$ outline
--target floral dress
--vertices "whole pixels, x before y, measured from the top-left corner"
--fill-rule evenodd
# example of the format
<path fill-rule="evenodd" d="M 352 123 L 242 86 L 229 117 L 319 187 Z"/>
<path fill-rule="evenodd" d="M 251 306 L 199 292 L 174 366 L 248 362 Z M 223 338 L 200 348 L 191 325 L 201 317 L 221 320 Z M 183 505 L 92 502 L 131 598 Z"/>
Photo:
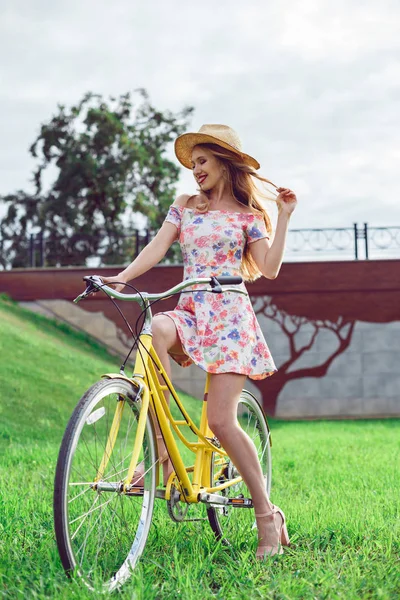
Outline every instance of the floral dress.
<path fill-rule="evenodd" d="M 225 373 L 230 372 L 248 375 L 250 379 L 259 380 L 273 374 L 277 370 L 257 320 L 248 295 L 226 292 L 218 294 L 204 291 L 204 285 L 193 286 L 193 293 L 182 293 L 175 310 L 162 313 L 167 315 L 174 321 L 185 355 L 170 354 L 177 363 L 184 367 L 194 363 L 209 373 Z M 194 209 L 172 205 L 165 220 L 176 225 L 184 263 L 184 279 L 225 275 L 236 276 L 240 275 L 240 268 L 245 245 L 268 236 L 262 217 L 252 214 L 218 210 L 211 210 L 205 213 L 199 213 Z M 244 283 L 237 286 L 246 290 Z"/>

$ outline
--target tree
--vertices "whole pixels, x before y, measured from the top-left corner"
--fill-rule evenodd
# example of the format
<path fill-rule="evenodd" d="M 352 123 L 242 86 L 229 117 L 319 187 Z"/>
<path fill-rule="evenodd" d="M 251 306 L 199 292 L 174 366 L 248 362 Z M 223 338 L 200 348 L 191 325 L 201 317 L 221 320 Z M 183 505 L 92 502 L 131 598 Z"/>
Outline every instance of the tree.
<path fill-rule="evenodd" d="M 262 314 L 279 325 L 282 332 L 288 339 L 289 356 L 278 368 L 278 372 L 268 379 L 253 381 L 263 396 L 263 406 L 268 415 L 275 415 L 279 395 L 284 386 L 290 381 L 306 377 L 322 377 L 327 374 L 329 368 L 338 355 L 344 352 L 350 345 L 355 325 L 355 319 L 339 315 L 335 321 L 324 319 L 309 319 L 304 316 L 290 314 L 276 305 L 270 296 L 261 296 L 253 299 L 254 307 L 257 315 Z M 317 365 L 295 369 L 296 362 L 307 352 L 312 348 L 319 333 L 324 330 L 332 333 L 337 339 L 337 347 Z M 304 329 L 307 333 L 308 340 L 299 344 L 296 338 Z"/>
<path fill-rule="evenodd" d="M 89 93 L 76 105 L 69 108 L 59 105 L 57 114 L 41 126 L 40 134 L 30 148 L 30 153 L 38 161 L 33 176 L 35 194 L 22 191 L 4 196 L 0 199 L 7 208 L 5 216 L 0 222 L 0 233 L 3 249 L 1 261 L 4 267 L 24 266 L 29 234 L 40 229 L 45 232 L 45 260 L 47 265 L 65 265 L 84 264 L 89 257 L 100 256 L 103 264 L 123 263 L 130 259 L 133 244 L 129 236 L 135 224 L 135 212 L 147 217 L 148 227 L 155 229 L 161 225 L 168 207 L 175 198 L 179 167 L 165 155 L 171 141 L 185 130 L 193 108 L 187 107 L 175 114 L 170 111 L 160 112 L 150 102 L 147 93 L 142 89 L 136 92 L 139 102 L 135 106 L 129 93 L 104 101 L 100 95 Z M 55 172 L 55 178 L 47 187 L 45 181 Z"/>

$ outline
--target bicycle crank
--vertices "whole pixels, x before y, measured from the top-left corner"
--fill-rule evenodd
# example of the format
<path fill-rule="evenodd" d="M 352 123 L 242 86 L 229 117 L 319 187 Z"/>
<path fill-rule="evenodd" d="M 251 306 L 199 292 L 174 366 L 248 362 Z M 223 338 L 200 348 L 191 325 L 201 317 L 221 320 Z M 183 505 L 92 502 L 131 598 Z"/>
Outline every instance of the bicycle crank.
<path fill-rule="evenodd" d="M 180 522 L 184 521 L 189 508 L 189 504 L 180 500 L 181 493 L 173 483 L 170 490 L 170 498 L 167 502 L 167 508 L 169 516 L 172 520 L 176 522 Z"/>

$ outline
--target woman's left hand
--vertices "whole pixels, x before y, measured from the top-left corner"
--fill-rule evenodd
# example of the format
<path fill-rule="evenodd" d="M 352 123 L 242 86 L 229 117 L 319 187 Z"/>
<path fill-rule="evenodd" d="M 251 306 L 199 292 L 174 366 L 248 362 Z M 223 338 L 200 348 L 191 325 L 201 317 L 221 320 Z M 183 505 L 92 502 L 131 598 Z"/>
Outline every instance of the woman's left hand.
<path fill-rule="evenodd" d="M 279 194 L 276 199 L 277 204 L 279 213 L 283 213 L 289 216 L 294 210 L 297 204 L 296 194 L 288 188 L 284 188 L 281 187 L 276 189 Z"/>

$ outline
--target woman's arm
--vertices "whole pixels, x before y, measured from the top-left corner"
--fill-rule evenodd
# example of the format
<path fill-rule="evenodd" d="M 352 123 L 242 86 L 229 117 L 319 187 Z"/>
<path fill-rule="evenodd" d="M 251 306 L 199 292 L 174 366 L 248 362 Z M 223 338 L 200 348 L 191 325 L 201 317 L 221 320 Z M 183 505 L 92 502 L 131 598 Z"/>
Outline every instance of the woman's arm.
<path fill-rule="evenodd" d="M 278 188 L 279 195 L 276 200 L 278 207 L 278 219 L 273 243 L 270 245 L 267 239 L 263 239 L 253 242 L 250 247 L 251 254 L 259 269 L 264 276 L 269 279 L 274 279 L 278 276 L 282 263 L 290 217 L 296 206 L 297 202 L 296 194 L 287 188 Z"/>
<path fill-rule="evenodd" d="M 139 254 L 134 261 L 118 274 L 119 281 L 127 282 L 136 278 L 149 270 L 161 261 L 170 247 L 177 240 L 177 230 L 176 226 L 169 222 L 165 222 L 152 240 Z"/>
<path fill-rule="evenodd" d="M 145 273 L 161 261 L 170 247 L 178 239 L 178 231 L 175 225 L 167 221 L 164 222 L 154 238 L 125 269 L 113 277 L 101 277 L 104 283 L 109 284 L 114 281 L 123 282 L 120 286 L 116 284 L 111 286 L 119 292 L 125 287 L 124 284 L 136 278 Z M 187 195 L 181 195 L 173 204 L 184 207 L 189 196 Z"/>

